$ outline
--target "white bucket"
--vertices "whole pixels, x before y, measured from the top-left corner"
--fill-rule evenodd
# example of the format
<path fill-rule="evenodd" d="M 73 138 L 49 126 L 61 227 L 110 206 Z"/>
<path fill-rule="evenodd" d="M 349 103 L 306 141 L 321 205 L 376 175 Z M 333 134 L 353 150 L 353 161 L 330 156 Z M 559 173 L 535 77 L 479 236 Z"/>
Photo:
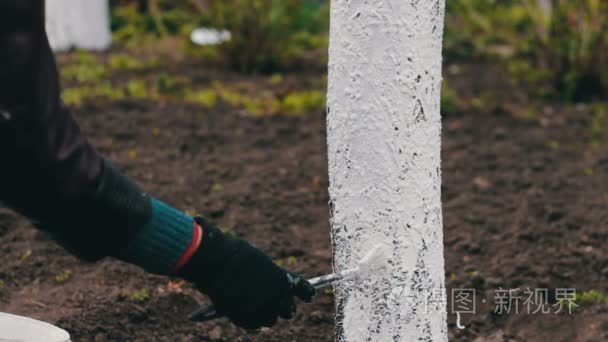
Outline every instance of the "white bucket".
<path fill-rule="evenodd" d="M 70 342 L 70 335 L 65 331 L 50 324 L 32 319 L 15 315 L 3 313 L 0 312 L 0 342 Z"/>

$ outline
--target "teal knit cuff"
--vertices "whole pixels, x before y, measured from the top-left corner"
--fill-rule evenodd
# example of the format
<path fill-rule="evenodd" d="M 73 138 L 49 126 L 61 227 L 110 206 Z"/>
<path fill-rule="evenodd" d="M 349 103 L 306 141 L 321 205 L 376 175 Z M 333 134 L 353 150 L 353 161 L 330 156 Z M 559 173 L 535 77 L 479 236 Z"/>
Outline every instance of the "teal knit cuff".
<path fill-rule="evenodd" d="M 160 274 L 168 274 L 176 264 L 193 240 L 194 219 L 188 215 L 156 199 L 151 199 L 152 207 L 152 215 L 150 221 L 141 229 L 128 246 L 128 249 L 124 255 L 125 261 L 141 266 L 148 272 Z"/>

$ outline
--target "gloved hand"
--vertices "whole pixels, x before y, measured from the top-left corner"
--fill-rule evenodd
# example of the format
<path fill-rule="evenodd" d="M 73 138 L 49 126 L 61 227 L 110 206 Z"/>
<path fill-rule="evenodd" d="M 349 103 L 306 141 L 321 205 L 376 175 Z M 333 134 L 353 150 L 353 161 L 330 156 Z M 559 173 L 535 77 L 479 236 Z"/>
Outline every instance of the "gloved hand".
<path fill-rule="evenodd" d="M 178 274 L 188 280 L 193 281 L 199 289 L 210 297 L 218 313 L 226 316 L 239 326 L 250 329 L 274 325 L 279 317 L 287 319 L 291 318 L 295 315 L 296 307 L 293 297 L 298 297 L 307 302 L 311 301 L 316 292 L 313 286 L 304 279 L 279 267 L 265 254 L 245 241 L 231 237 L 222 233 L 218 228 L 201 218 L 195 219 L 203 229 L 203 237 L 199 249 Z"/>

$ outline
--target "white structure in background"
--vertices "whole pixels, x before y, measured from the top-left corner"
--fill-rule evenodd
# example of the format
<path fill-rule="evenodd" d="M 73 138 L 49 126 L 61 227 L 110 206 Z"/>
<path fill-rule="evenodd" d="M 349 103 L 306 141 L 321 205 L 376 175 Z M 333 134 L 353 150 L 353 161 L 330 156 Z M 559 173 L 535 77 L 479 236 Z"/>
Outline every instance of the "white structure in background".
<path fill-rule="evenodd" d="M 346 282 L 335 287 L 337 310 L 337 341 L 447 341 L 447 333 L 441 201 L 440 147 L 441 139 L 440 96 L 444 0 L 423 0 L 359 1 L 333 0 L 331 14 L 328 108 L 327 126 L 334 267 L 337 271 L 351 268 L 370 247 L 378 243 L 388 244 L 392 253 L 387 271 L 379 271 L 363 282 Z"/>
<path fill-rule="evenodd" d="M 205 46 L 206 45 L 217 45 L 231 40 L 231 33 L 226 30 L 220 30 L 209 28 L 198 28 L 193 30 L 190 37 L 192 42 L 197 45 Z"/>
<path fill-rule="evenodd" d="M 108 48 L 111 42 L 111 34 L 109 24 L 109 5 L 108 0 L 46 0 L 46 26 L 51 46 L 56 51 L 63 51 L 72 48 L 77 48 L 93 50 L 102 50 Z"/>

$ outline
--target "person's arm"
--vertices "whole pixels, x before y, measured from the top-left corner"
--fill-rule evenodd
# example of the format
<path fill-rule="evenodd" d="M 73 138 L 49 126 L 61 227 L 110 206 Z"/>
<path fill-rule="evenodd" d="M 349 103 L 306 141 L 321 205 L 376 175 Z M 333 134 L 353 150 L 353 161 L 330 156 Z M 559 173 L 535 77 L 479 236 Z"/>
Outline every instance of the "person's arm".
<path fill-rule="evenodd" d="M 44 29 L 43 0 L 2 0 L 0 7 L 0 201 L 32 219 L 36 226 L 48 232 L 73 253 L 85 259 L 94 260 L 107 256 L 112 256 L 143 267 L 147 271 L 159 274 L 176 274 L 192 281 L 213 300 L 218 312 L 225 314 L 239 325 L 251 328 L 273 324 L 277 317 L 290 317 L 295 309 L 293 295 L 309 300 L 314 293 L 312 287 L 304 286 L 295 291 L 287 272 L 277 266 L 264 254 L 244 241 L 226 236 L 217 228 L 201 219 L 195 219 L 146 193 L 99 154 L 83 135 L 75 121 L 61 102 L 57 68 Z"/>

